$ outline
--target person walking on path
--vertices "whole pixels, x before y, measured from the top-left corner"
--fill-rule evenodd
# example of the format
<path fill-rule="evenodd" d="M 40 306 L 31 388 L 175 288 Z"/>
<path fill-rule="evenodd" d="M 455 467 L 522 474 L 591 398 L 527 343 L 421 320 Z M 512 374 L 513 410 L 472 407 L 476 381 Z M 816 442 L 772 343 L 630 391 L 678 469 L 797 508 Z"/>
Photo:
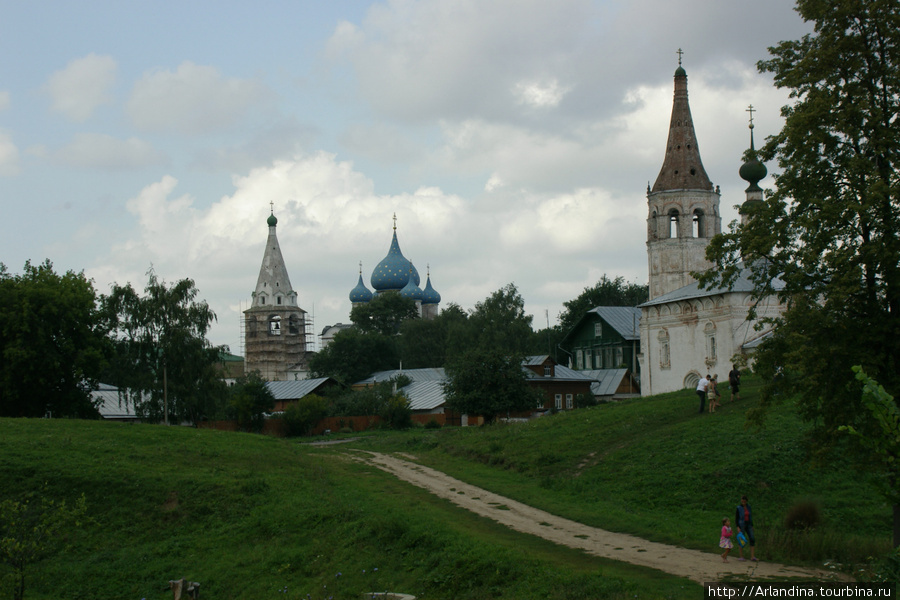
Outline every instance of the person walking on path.
<path fill-rule="evenodd" d="M 709 374 L 705 377 L 701 377 L 696 388 L 696 392 L 699 397 L 700 401 L 699 413 L 702 414 L 704 413 L 706 402 L 707 391 L 709 383 Z"/>
<path fill-rule="evenodd" d="M 753 514 L 746 495 L 743 495 L 736 509 L 736 523 L 738 534 L 743 533 L 747 540 L 750 550 L 750 561 L 758 561 L 755 555 L 755 537 L 753 525 Z M 739 544 L 740 560 L 744 562 L 743 549 Z"/>
<path fill-rule="evenodd" d="M 731 401 L 733 402 L 740 399 L 739 390 L 741 373 L 737 366 L 733 364 L 733 367 L 728 376 L 729 378 L 729 383 L 731 390 Z"/>
<path fill-rule="evenodd" d="M 707 393 L 709 404 L 709 412 L 715 412 L 716 408 L 721 405 L 719 401 L 720 393 L 718 387 L 717 374 L 713 374 L 709 381 Z"/>
<path fill-rule="evenodd" d="M 721 556 L 724 562 L 729 562 L 727 558 L 730 551 L 733 547 L 733 544 L 731 539 L 732 533 L 732 529 L 730 526 L 730 521 L 727 517 L 723 519 L 723 524 L 720 537 L 719 547 L 725 549 L 724 553 Z"/>

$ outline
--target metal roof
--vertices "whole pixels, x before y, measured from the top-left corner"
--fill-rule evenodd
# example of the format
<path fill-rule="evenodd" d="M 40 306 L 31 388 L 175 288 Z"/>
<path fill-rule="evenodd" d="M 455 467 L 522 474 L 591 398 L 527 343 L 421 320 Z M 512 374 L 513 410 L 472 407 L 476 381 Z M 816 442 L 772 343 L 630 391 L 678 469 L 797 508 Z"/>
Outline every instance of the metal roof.
<path fill-rule="evenodd" d="M 756 285 L 750 280 L 751 270 L 745 267 L 740 270 L 739 275 L 731 287 L 719 286 L 701 290 L 698 282 L 694 282 L 642 304 L 638 307 L 646 307 L 673 302 L 706 297 L 732 292 L 749 293 L 754 291 Z M 772 281 L 772 287 L 775 292 L 782 290 L 785 285 L 783 281 L 777 278 Z"/>
<path fill-rule="evenodd" d="M 414 411 L 432 410 L 444 404 L 445 400 L 443 381 L 431 380 L 425 381 L 416 381 L 400 389 L 410 402 L 410 409 Z"/>
<path fill-rule="evenodd" d="M 764 340 L 770 337 L 774 334 L 774 329 L 770 329 L 761 335 L 750 341 L 745 343 L 741 346 L 743 350 L 744 349 L 749 350 L 757 348 Z"/>
<path fill-rule="evenodd" d="M 419 369 L 400 369 L 380 371 L 375 373 L 367 378 L 356 382 L 352 385 L 367 385 L 379 382 L 387 381 L 401 374 L 409 378 L 412 382 L 427 381 L 441 381 L 446 379 L 445 368 L 421 368 Z"/>
<path fill-rule="evenodd" d="M 105 419 L 136 419 L 138 418 L 131 407 L 123 402 L 120 406 L 119 390 L 115 387 L 107 384 L 100 383 L 98 389 L 92 392 L 92 399 L 101 415 Z"/>
<path fill-rule="evenodd" d="M 640 340 L 639 326 L 641 313 L 640 308 L 634 307 L 605 306 L 600 306 L 587 311 L 595 313 L 618 332 L 625 340 Z"/>
<path fill-rule="evenodd" d="M 276 381 L 266 382 L 266 385 L 277 401 L 299 399 L 313 392 L 329 378 L 308 379 L 289 381 Z"/>
<path fill-rule="evenodd" d="M 628 369 L 597 369 L 591 370 L 580 371 L 596 382 L 591 387 L 592 393 L 596 396 L 611 396 L 615 394 L 623 379 L 628 373 Z"/>

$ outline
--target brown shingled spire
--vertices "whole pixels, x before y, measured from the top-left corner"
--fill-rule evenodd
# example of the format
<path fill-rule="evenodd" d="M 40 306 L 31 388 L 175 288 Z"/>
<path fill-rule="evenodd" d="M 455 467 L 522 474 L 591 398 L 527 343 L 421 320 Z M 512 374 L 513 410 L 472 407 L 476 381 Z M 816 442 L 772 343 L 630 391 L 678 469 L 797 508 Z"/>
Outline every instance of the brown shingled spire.
<path fill-rule="evenodd" d="M 653 192 L 683 189 L 712 190 L 713 186 L 702 164 L 700 156 L 688 100 L 687 76 L 678 59 L 680 64 L 674 75 L 674 98 L 666 154 L 662 168 L 652 188 Z"/>

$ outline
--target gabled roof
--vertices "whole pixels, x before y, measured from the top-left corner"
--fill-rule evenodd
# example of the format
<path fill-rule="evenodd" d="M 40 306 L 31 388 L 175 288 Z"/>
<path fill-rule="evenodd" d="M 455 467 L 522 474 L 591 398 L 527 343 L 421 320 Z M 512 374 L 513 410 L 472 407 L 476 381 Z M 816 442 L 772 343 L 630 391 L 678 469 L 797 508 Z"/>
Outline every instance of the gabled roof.
<path fill-rule="evenodd" d="M 581 327 L 585 320 L 591 318 L 592 314 L 598 316 L 618 333 L 625 341 L 640 341 L 639 327 L 641 310 L 637 307 L 604 306 L 600 306 L 587 311 L 565 335 L 560 343 L 563 343 L 575 332 Z"/>
<path fill-rule="evenodd" d="M 332 378 L 325 377 L 323 378 L 298 380 L 290 381 L 276 381 L 266 382 L 266 386 L 274 396 L 276 401 L 287 400 L 294 400 L 299 399 L 315 391 L 324 383 Z"/>
<path fill-rule="evenodd" d="M 596 382 L 591 387 L 592 393 L 596 396 L 613 396 L 628 373 L 628 369 L 599 369 L 593 370 L 580 371 L 584 374 Z"/>
<path fill-rule="evenodd" d="M 356 382 L 352 385 L 368 385 L 389 380 L 401 374 L 409 378 L 412 382 L 425 381 L 443 381 L 446 377 L 444 368 L 421 368 L 419 369 L 400 369 L 380 371 L 375 373 L 367 378 Z"/>
<path fill-rule="evenodd" d="M 116 387 L 106 384 L 100 383 L 98 389 L 92 392 L 92 398 L 99 412 L 104 419 L 118 420 L 119 419 L 138 419 L 131 406 L 123 403 L 120 407 L 120 402 L 118 390 Z"/>
<path fill-rule="evenodd" d="M 756 288 L 750 278 L 751 272 L 749 268 L 743 267 L 734 283 L 731 287 L 718 286 L 708 289 L 699 289 L 699 282 L 694 282 L 653 299 L 638 306 L 645 307 L 724 294 L 731 292 L 744 293 L 751 293 Z M 776 278 L 773 282 L 773 289 L 776 293 L 785 287 L 784 282 Z"/>
<path fill-rule="evenodd" d="M 445 400 L 443 381 L 433 380 L 426 380 L 424 381 L 416 381 L 404 387 L 400 390 L 410 402 L 410 409 L 414 411 L 428 410 L 432 410 L 444 404 Z"/>

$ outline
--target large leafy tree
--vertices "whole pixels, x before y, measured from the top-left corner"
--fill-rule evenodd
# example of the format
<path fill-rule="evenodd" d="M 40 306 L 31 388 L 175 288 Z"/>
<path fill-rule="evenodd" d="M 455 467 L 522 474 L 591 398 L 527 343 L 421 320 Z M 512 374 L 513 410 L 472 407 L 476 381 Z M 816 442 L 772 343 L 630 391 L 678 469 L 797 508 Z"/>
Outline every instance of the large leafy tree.
<path fill-rule="evenodd" d="M 529 351 L 534 333 L 532 326 L 533 316 L 525 313 L 524 300 L 514 283 L 510 283 L 491 294 L 483 301 L 477 302 L 468 319 L 468 346 L 510 355 L 523 355 Z"/>
<path fill-rule="evenodd" d="M 198 291 L 192 279 L 183 279 L 169 286 L 150 269 L 143 296 L 130 285 L 113 285 L 110 295 L 103 298 L 104 308 L 113 326 L 116 353 L 111 375 L 123 396 L 123 401 L 132 403 L 138 415 L 149 421 L 169 423 L 171 419 L 195 423 L 213 411 L 216 404 L 221 403 L 224 391 L 216 371 L 216 364 L 224 347 L 213 347 L 205 336 L 216 317 L 205 301 L 197 300 Z"/>
<path fill-rule="evenodd" d="M 520 356 L 493 351 L 485 348 L 474 348 L 454 358 L 447 366 L 447 380 L 444 385 L 447 408 L 462 413 L 484 416 L 486 422 L 492 422 L 500 415 L 534 409 L 542 398 L 541 394 L 528 386 Z"/>
<path fill-rule="evenodd" d="M 54 416 L 95 417 L 99 415 L 91 401 L 91 391 L 96 388 L 105 365 L 108 346 L 105 327 L 97 306 L 97 298 L 92 282 L 82 274 L 69 271 L 62 275 L 55 273 L 50 261 L 37 266 L 26 263 L 22 275 L 13 275 L 0 263 L 0 416 L 39 417 L 49 414 Z"/>
<path fill-rule="evenodd" d="M 814 424 L 814 440 L 827 443 L 836 439 L 839 425 L 866 427 L 860 391 L 850 367 L 860 365 L 896 396 L 900 382 L 900 158 L 900 2 L 896 0 L 798 0 L 797 9 L 802 18 L 814 24 L 814 33 L 769 49 L 772 58 L 759 63 L 760 71 L 773 73 L 776 87 L 789 89 L 794 102 L 783 108 L 784 126 L 761 150 L 763 160 L 777 159 L 780 172 L 775 176 L 777 188 L 755 206 L 745 207 L 750 221 L 711 241 L 707 256 L 716 262 L 716 271 L 703 276 L 704 282 L 731 282 L 737 274 L 741 260 L 751 267 L 757 298 L 772 293 L 775 277 L 785 282 L 780 296 L 788 307 L 773 338 L 759 350 L 757 368 L 772 382 L 765 397 L 798 395 L 802 414 Z"/>
<path fill-rule="evenodd" d="M 351 320 L 359 330 L 365 333 L 378 333 L 384 335 L 392 335 L 398 333 L 402 323 L 408 320 L 418 318 L 418 311 L 415 300 L 401 296 L 399 293 L 392 291 L 377 294 L 371 301 L 353 307 L 350 316 Z"/>
<path fill-rule="evenodd" d="M 621 275 L 611 280 L 604 274 L 598 282 L 591 287 L 586 287 L 579 296 L 563 303 L 564 309 L 559 318 L 559 328 L 564 336 L 589 310 L 599 306 L 636 306 L 647 301 L 649 296 L 648 284 L 627 283 Z"/>
<path fill-rule="evenodd" d="M 332 342 L 310 358 L 310 377 L 330 377 L 343 384 L 348 385 L 365 378 L 377 371 L 399 368 L 399 357 L 396 336 L 374 332 L 364 333 L 355 327 L 338 332 Z"/>

